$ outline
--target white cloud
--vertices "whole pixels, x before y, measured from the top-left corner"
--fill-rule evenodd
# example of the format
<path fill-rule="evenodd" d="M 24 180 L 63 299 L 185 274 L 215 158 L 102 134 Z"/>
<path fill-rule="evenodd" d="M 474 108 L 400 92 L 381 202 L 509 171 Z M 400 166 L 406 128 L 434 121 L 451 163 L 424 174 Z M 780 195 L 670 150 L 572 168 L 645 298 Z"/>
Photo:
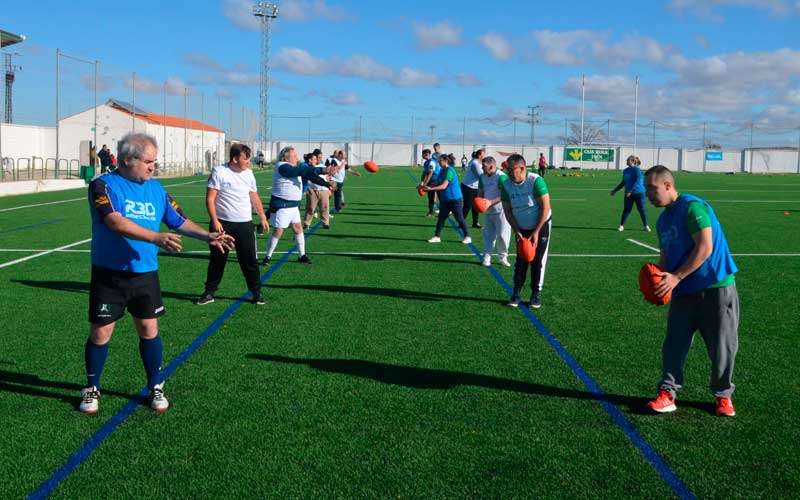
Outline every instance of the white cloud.
<path fill-rule="evenodd" d="M 285 0 L 279 5 L 278 19 L 287 21 L 300 22 L 317 21 L 321 20 L 339 22 L 350 20 L 352 16 L 340 6 L 329 6 L 325 0 Z M 222 0 L 222 7 L 223 15 L 239 28 L 250 31 L 260 31 L 260 22 L 253 14 L 253 0 Z"/>
<path fill-rule="evenodd" d="M 438 76 L 433 73 L 428 73 L 408 67 L 403 67 L 393 79 L 391 83 L 396 86 L 403 87 L 429 87 L 439 85 L 440 81 Z"/>
<path fill-rule="evenodd" d="M 800 88 L 796 89 L 792 89 L 787 91 L 785 95 L 785 99 L 788 103 L 793 105 L 800 106 Z"/>
<path fill-rule="evenodd" d="M 430 25 L 418 23 L 414 23 L 413 30 L 417 47 L 421 49 L 426 50 L 444 46 L 453 46 L 461 44 L 461 34 L 463 30 L 461 27 L 455 27 L 446 21 L 436 24 Z"/>
<path fill-rule="evenodd" d="M 115 87 L 116 82 L 114 77 L 107 75 L 98 75 L 97 80 L 97 92 L 105 92 L 110 90 Z M 83 87 L 88 90 L 92 90 L 94 87 L 94 76 L 87 74 L 80 75 L 80 81 Z"/>
<path fill-rule="evenodd" d="M 568 65 L 572 66 L 588 63 L 593 63 L 621 66 L 636 61 L 643 61 L 655 64 L 662 64 L 677 51 L 651 38 L 633 34 L 624 36 L 618 43 L 610 43 L 609 34 L 590 30 L 581 30 L 558 32 L 545 30 L 532 33 L 538 47 L 534 52 L 534 57 L 552 65 Z"/>
<path fill-rule="evenodd" d="M 223 0 L 221 5 L 224 16 L 236 26 L 241 29 L 252 31 L 257 31 L 261 28 L 258 19 L 253 16 L 253 2 L 248 0 Z"/>
<path fill-rule="evenodd" d="M 510 59 L 513 51 L 510 43 L 504 36 L 497 33 L 490 33 L 485 34 L 479 38 L 479 42 L 486 48 L 495 59 L 504 61 Z"/>
<path fill-rule="evenodd" d="M 279 18 L 286 19 L 292 21 L 316 21 L 321 20 L 341 22 L 352 19 L 352 16 L 345 11 L 345 9 L 339 6 L 330 6 L 323 0 L 314 0 L 310 1 L 302 0 L 285 0 L 280 4 L 279 13 Z"/>
<path fill-rule="evenodd" d="M 298 48 L 282 48 L 275 59 L 275 68 L 302 75 L 310 75 L 333 74 L 346 77 L 350 77 L 373 81 L 382 81 L 398 87 L 413 87 L 436 86 L 441 82 L 436 74 L 428 73 L 409 67 L 405 67 L 397 71 L 384 65 L 365 55 L 354 55 L 344 59 L 335 57 L 330 59 L 316 58 L 306 51 Z"/>
<path fill-rule="evenodd" d="M 186 82 L 176 77 L 170 77 L 164 82 L 157 82 L 138 76 L 135 79 L 131 76 L 126 79 L 125 84 L 128 89 L 135 88 L 135 92 L 150 93 L 162 93 L 166 85 L 167 94 L 175 96 L 183 95 L 186 90 L 191 94 L 192 90 Z"/>
<path fill-rule="evenodd" d="M 331 97 L 331 102 L 338 105 L 343 106 L 351 106 L 360 105 L 361 101 L 358 95 L 350 92 L 343 93 L 337 94 Z"/>
<path fill-rule="evenodd" d="M 293 73 L 304 75 L 317 75 L 322 74 L 325 69 L 325 64 L 324 60 L 315 58 L 307 51 L 297 48 L 282 48 L 274 60 L 274 67 L 286 70 Z"/>
<path fill-rule="evenodd" d="M 482 81 L 475 76 L 471 74 L 462 73 L 457 75 L 455 79 L 457 85 L 462 88 L 477 87 L 482 85 Z"/>
<path fill-rule="evenodd" d="M 224 69 L 222 65 L 207 54 L 202 52 L 190 52 L 184 54 L 183 59 L 189 65 L 200 68 L 209 69 L 220 71 Z"/>
<path fill-rule="evenodd" d="M 767 11 L 770 15 L 780 17 L 786 16 L 790 14 L 792 9 L 789 1 L 785 0 L 671 0 L 668 6 L 669 9 L 680 13 L 687 12 L 699 18 L 717 22 L 723 21 L 723 17 L 719 14 L 719 10 L 726 7 L 732 7 L 749 8 Z M 800 6 L 796 5 L 796 9 L 800 11 Z"/>

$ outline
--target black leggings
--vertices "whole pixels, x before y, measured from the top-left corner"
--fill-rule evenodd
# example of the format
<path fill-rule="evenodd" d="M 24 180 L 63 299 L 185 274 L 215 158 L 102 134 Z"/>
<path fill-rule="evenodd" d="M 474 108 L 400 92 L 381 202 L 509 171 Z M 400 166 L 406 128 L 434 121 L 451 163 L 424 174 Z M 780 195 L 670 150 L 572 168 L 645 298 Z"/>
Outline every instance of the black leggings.
<path fill-rule="evenodd" d="M 456 200 L 444 201 L 440 200 L 439 207 L 440 211 L 438 215 L 435 233 L 436 236 L 440 236 L 444 224 L 450 214 L 452 213 L 463 233 L 465 238 L 470 235 L 463 215 L 463 200 L 461 199 Z"/>
<path fill-rule="evenodd" d="M 633 193 L 628 197 L 627 195 L 624 199 L 624 205 L 620 225 L 624 225 L 633 208 L 634 202 L 641 217 L 641 220 L 644 226 L 648 226 L 644 200 L 645 198 L 645 193 Z"/>
<path fill-rule="evenodd" d="M 479 189 L 474 189 L 462 183 L 461 188 L 463 195 L 463 215 L 465 219 L 472 210 L 472 223 L 473 227 L 477 226 L 479 221 L 479 213 L 473 209 L 473 201 L 475 197 L 477 197 L 479 193 Z"/>

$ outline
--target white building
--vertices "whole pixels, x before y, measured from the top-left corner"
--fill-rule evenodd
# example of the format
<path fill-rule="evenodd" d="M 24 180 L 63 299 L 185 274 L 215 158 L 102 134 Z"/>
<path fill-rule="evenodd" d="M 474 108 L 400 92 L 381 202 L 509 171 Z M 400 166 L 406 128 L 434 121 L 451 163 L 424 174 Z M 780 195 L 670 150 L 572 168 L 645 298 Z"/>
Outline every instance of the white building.
<path fill-rule="evenodd" d="M 37 172 L 45 168 L 49 171 L 55 171 L 57 158 L 59 171 L 77 172 L 80 165 L 89 165 L 89 148 L 95 137 L 95 111 L 97 127 L 96 136 L 98 152 L 104 143 L 115 155 L 118 141 L 125 135 L 133 131 L 146 133 L 155 137 L 159 145 L 158 163 L 164 167 L 190 167 L 194 169 L 208 169 L 210 165 L 224 160 L 225 132 L 211 125 L 195 120 L 149 112 L 121 101 L 111 99 L 106 103 L 60 119 L 58 127 L 48 127 L 8 124 L 0 125 L 1 154 L 7 167 L 15 164 L 20 171 L 30 168 Z"/>

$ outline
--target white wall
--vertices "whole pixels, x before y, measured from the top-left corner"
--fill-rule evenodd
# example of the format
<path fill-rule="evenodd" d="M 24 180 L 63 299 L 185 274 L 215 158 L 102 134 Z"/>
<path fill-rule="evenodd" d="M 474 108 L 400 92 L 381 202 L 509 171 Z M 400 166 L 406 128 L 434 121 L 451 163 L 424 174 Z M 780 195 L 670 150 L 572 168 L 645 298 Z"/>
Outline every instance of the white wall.
<path fill-rule="evenodd" d="M 29 158 L 36 156 L 44 158 L 55 158 L 55 128 L 51 127 L 43 127 L 9 124 L 0 124 L 0 133 L 2 133 L 2 137 L 0 141 L 2 149 L 2 157 L 14 158 L 14 161 L 21 157 Z"/>
<path fill-rule="evenodd" d="M 800 151 L 786 150 L 745 150 L 746 170 L 755 173 L 800 173 Z"/>

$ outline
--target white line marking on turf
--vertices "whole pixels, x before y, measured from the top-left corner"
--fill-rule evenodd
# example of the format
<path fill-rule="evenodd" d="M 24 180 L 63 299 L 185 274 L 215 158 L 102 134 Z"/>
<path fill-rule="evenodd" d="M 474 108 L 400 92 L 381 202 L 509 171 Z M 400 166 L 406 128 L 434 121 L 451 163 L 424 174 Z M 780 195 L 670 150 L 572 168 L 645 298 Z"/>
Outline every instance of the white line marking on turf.
<path fill-rule="evenodd" d="M 628 238 L 627 241 L 648 249 L 649 249 L 655 252 L 660 253 L 659 249 L 633 239 Z"/>
<path fill-rule="evenodd" d="M 0 269 L 33 259 L 39 257 L 55 252 L 65 250 L 71 247 L 77 246 L 91 241 L 91 238 L 79 241 L 53 249 L 48 250 L 24 257 L 15 260 L 0 264 Z"/>
<path fill-rule="evenodd" d="M 452 257 L 469 256 L 475 256 L 471 253 L 445 253 L 421 252 L 308 252 L 309 255 L 352 256 L 395 256 L 399 257 L 408 256 Z M 586 253 L 568 254 L 554 253 L 549 255 L 553 257 L 576 258 L 642 258 L 653 257 L 652 253 L 644 254 L 590 254 Z M 9 248 L 0 249 L 0 253 L 48 252 L 57 253 L 89 253 L 91 249 L 38 249 Z M 734 253 L 733 257 L 800 257 L 800 253 Z M 202 255 L 209 255 L 207 250 L 180 251 L 181 254 Z M 274 252 L 281 255 L 287 252 Z M 233 249 L 230 253 L 237 253 Z"/>
<path fill-rule="evenodd" d="M 85 200 L 88 198 L 84 197 L 48 202 L 13 207 L 0 209 L 0 212 L 5 212 L 28 208 L 44 206 Z M 205 178 L 204 180 L 198 180 L 168 185 L 164 185 L 164 187 L 169 187 L 178 186 L 196 183 L 201 182 L 206 182 Z"/>
<path fill-rule="evenodd" d="M 26 205 L 1 209 L 0 208 L 0 212 L 4 212 L 17 210 L 21 209 L 41 206 L 58 204 L 77 201 L 82 200 L 86 200 L 86 197 L 77 198 L 57 201 L 41 203 L 37 204 Z"/>

